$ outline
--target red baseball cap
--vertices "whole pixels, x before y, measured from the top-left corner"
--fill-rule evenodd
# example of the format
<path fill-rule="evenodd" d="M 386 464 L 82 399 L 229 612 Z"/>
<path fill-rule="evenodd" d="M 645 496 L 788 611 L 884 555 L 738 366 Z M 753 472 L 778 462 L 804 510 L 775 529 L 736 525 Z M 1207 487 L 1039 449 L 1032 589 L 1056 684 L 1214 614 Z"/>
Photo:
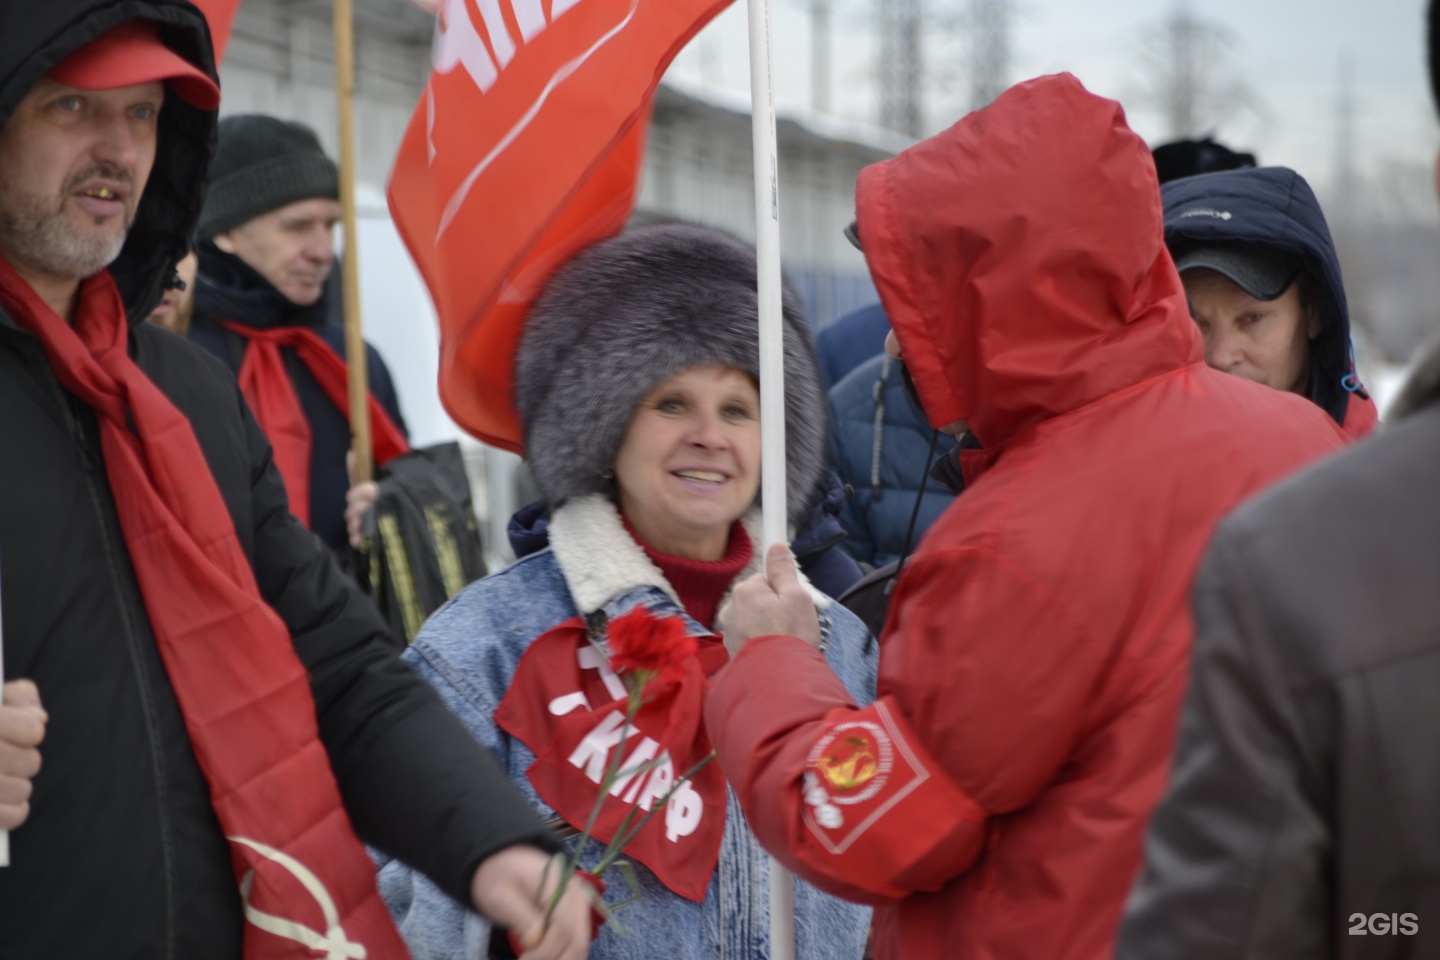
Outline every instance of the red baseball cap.
<path fill-rule="evenodd" d="M 163 80 L 182 99 L 201 110 L 213 110 L 219 107 L 220 93 L 218 85 L 200 69 L 163 44 L 159 38 L 159 27 L 156 23 L 136 20 L 124 23 L 111 29 L 96 40 L 73 51 L 51 70 L 47 76 L 60 83 L 85 90 L 106 90 Z"/>

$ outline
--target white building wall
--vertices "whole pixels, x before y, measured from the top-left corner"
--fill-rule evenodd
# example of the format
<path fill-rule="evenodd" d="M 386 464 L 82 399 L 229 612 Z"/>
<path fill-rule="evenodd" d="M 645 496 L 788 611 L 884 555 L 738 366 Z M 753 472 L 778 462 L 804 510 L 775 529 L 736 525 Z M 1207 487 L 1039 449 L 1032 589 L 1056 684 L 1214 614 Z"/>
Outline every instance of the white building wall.
<path fill-rule="evenodd" d="M 853 140 L 821 134 L 793 118 L 781 121 L 777 130 L 780 172 L 781 250 L 786 275 L 804 296 L 813 323 L 822 327 L 841 314 L 876 299 L 862 256 L 843 236 L 842 229 L 854 219 L 854 184 L 861 167 L 885 158 L 906 144 L 892 135 L 857 131 Z M 754 190 L 749 102 L 668 80 L 658 94 L 644 166 L 637 219 L 684 219 L 724 229 L 751 240 L 754 236 Z M 861 142 L 860 137 L 873 137 L 877 142 Z"/>
<path fill-rule="evenodd" d="M 220 74 L 223 94 L 220 114 L 266 113 L 300 121 L 314 128 L 331 156 L 338 155 L 333 32 L 328 6 L 280 0 L 245 0 L 240 7 Z M 416 19 L 425 27 L 425 15 L 399 0 L 385 0 L 383 7 L 394 19 L 398 40 L 357 24 L 355 44 L 356 84 L 355 114 L 357 174 L 358 182 L 382 191 L 392 162 L 429 74 L 429 29 L 417 31 Z M 373 0 L 358 6 L 363 13 L 378 4 Z"/>

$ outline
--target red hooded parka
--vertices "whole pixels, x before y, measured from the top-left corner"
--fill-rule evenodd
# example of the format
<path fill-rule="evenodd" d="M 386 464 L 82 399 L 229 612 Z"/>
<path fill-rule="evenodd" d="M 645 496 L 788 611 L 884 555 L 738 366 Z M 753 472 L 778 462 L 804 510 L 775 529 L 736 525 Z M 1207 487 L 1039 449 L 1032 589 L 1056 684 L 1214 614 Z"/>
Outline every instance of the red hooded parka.
<path fill-rule="evenodd" d="M 984 448 L 965 455 L 966 490 L 931 529 L 898 582 L 883 635 L 877 703 L 859 710 L 808 643 L 784 635 L 752 639 L 711 684 L 705 717 L 721 761 L 761 842 L 797 873 L 840 896 L 877 904 L 875 940 L 879 960 L 1097 960 L 1109 956 L 1126 894 L 1138 867 L 1145 824 L 1164 784 L 1193 633 L 1187 595 L 1201 555 L 1217 520 L 1244 497 L 1346 442 L 1331 418 L 1305 399 L 1209 369 L 1163 237 L 1159 191 L 1147 146 L 1126 126 L 1120 105 L 1089 94 L 1070 76 L 1024 83 L 937 136 L 862 172 L 857 189 L 859 233 L 871 271 L 932 424 L 966 420 Z"/>

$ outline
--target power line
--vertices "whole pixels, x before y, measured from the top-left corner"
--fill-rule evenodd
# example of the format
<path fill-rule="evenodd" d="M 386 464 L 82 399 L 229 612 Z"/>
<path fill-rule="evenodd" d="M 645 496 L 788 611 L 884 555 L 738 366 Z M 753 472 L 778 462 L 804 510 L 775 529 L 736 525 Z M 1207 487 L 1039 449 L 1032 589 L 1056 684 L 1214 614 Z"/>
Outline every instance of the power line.
<path fill-rule="evenodd" d="M 1210 41 L 1209 31 L 1191 13 L 1185 0 L 1177 0 L 1174 10 L 1162 27 L 1163 47 L 1169 58 L 1169 71 L 1162 92 L 1166 117 L 1172 138 L 1192 138 L 1201 134 L 1198 118 L 1200 113 L 1200 99 L 1203 83 L 1199 73 L 1203 47 Z"/>
<path fill-rule="evenodd" d="M 878 90 L 878 125 L 917 138 L 923 135 L 922 79 L 924 74 L 922 29 L 925 17 L 924 0 L 877 0 L 876 78 Z"/>
<path fill-rule="evenodd" d="M 975 110 L 989 105 L 1009 84 L 1011 57 L 1010 33 L 1012 20 L 1012 5 L 1010 0 L 970 0 L 968 20 L 971 50 L 970 109 Z"/>
<path fill-rule="evenodd" d="M 830 14 L 833 0 L 810 0 L 811 28 L 811 109 L 818 114 L 828 114 L 831 110 L 831 65 L 830 58 L 831 26 Z"/>
<path fill-rule="evenodd" d="M 1166 121 L 1168 136 L 1173 139 L 1194 139 L 1210 134 L 1240 107 L 1247 107 L 1258 115 L 1263 115 L 1258 99 L 1239 78 L 1233 55 L 1231 33 L 1221 24 L 1198 17 L 1192 11 L 1191 0 L 1175 0 L 1171 12 L 1151 28 L 1146 59 L 1147 76 L 1136 98 L 1158 109 Z"/>
<path fill-rule="evenodd" d="M 1343 228 L 1354 224 L 1358 206 L 1359 178 L 1357 169 L 1355 131 L 1356 125 L 1356 107 L 1354 91 L 1354 66 L 1352 57 L 1342 53 L 1339 66 L 1339 88 L 1336 106 L 1334 201 L 1331 211 L 1332 219 Z"/>

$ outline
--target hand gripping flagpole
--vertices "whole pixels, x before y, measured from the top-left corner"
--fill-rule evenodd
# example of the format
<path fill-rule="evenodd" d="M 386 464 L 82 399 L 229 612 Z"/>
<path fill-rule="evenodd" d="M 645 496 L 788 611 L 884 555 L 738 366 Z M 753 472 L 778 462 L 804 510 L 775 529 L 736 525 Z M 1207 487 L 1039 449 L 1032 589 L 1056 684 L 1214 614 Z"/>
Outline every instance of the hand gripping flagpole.
<path fill-rule="evenodd" d="M 777 138 L 772 92 L 772 62 L 770 0 L 749 0 L 749 17 L 756 230 L 762 453 L 763 536 L 766 550 L 775 543 L 788 543 L 786 483 L 784 365 L 781 290 Z M 771 960 L 794 960 L 794 889 L 791 873 L 771 857 L 769 887 Z"/>

